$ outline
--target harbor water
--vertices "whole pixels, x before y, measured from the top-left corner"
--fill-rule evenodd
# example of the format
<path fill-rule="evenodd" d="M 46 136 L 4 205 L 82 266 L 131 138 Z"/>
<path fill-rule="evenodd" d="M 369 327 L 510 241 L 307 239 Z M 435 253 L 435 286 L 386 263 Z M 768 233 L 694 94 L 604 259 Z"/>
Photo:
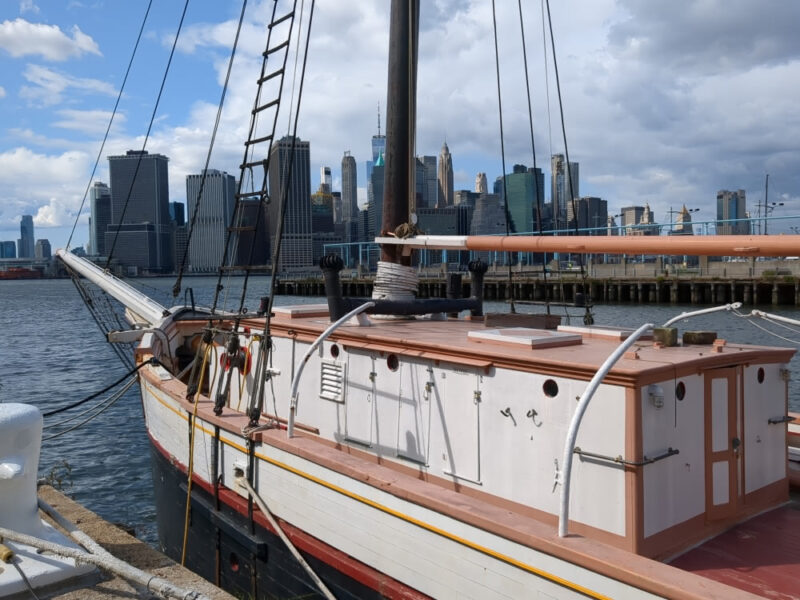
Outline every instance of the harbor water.
<path fill-rule="evenodd" d="M 123 376 L 128 370 L 108 345 L 70 280 L 0 281 L 0 325 L 3 333 L 0 348 L 0 401 L 29 403 L 38 406 L 43 412 L 81 400 Z M 138 386 L 134 386 L 115 404 L 78 429 L 52 439 L 46 439 L 53 431 L 45 429 L 39 474 L 106 520 L 131 526 L 139 538 L 155 545 L 156 536 L 148 442 L 143 421 Z M 800 327 L 768 325 L 773 334 L 759 328 L 765 325 L 724 312 L 697 317 L 677 324 L 680 330 L 712 330 L 727 341 L 786 347 L 800 347 Z M 696 306 L 681 306 L 616 304 L 594 307 L 595 323 L 635 327 L 646 322 L 661 324 L 679 313 L 700 308 Z M 135 279 L 131 282 L 163 304 L 172 305 L 170 290 L 174 282 L 171 278 Z M 197 305 L 210 304 L 217 277 L 192 277 L 184 280 L 184 287 L 192 287 Z M 254 277 L 249 281 L 246 305 L 254 311 L 268 288 L 268 277 Z M 800 412 L 800 358 L 796 355 L 791 364 L 790 409 Z M 562 323 L 582 324 L 583 309 L 552 307 L 551 313 L 562 315 Z M 283 296 L 276 298 L 276 304 L 324 302 L 322 298 Z M 800 309 L 765 307 L 761 310 L 800 319 Z M 543 306 L 517 305 L 517 312 L 542 312 Z M 504 303 L 487 303 L 487 311 L 508 311 Z M 67 412 L 47 420 L 60 421 L 73 413 Z M 748 313 L 753 307 L 742 307 L 741 312 Z"/>

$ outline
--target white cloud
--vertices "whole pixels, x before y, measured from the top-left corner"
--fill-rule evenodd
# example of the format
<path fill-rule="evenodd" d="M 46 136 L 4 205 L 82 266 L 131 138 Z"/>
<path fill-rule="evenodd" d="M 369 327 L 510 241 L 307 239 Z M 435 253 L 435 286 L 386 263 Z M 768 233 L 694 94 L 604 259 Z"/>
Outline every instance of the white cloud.
<path fill-rule="evenodd" d="M 37 14 L 40 12 L 39 7 L 35 4 L 33 0 L 20 0 L 20 13 L 31 12 Z"/>
<path fill-rule="evenodd" d="M 38 153 L 24 147 L 16 147 L 0 154 L 0 186 L 4 191 L 3 211 L 0 217 L 0 226 L 12 227 L 20 214 L 36 214 L 35 224 L 45 226 L 70 225 L 80 203 L 88 174 L 89 157 L 85 152 L 71 151 L 50 155 Z M 30 185 L 33 180 L 37 185 Z"/>
<path fill-rule="evenodd" d="M 89 135 L 97 134 L 102 135 L 106 132 L 111 115 L 111 111 L 97 110 L 83 110 L 63 109 L 55 113 L 63 119 L 53 122 L 53 126 L 65 129 L 79 131 Z M 118 112 L 114 117 L 114 122 L 112 126 L 112 132 L 120 130 L 127 117 L 123 114 Z"/>
<path fill-rule="evenodd" d="M 38 55 L 46 60 L 61 61 L 88 54 L 102 55 L 96 42 L 89 36 L 83 33 L 77 25 L 72 27 L 71 37 L 63 32 L 58 26 L 39 23 L 32 23 L 22 18 L 18 18 L 13 21 L 7 20 L 0 23 L 0 47 L 16 58 L 31 55 Z"/>
<path fill-rule="evenodd" d="M 96 93 L 111 96 L 117 96 L 117 89 L 112 85 L 96 79 L 86 78 L 77 78 L 42 66 L 30 64 L 26 68 L 22 76 L 33 85 L 21 87 L 20 96 L 40 106 L 52 106 L 62 102 L 62 94 L 65 90 L 70 89 L 86 93 Z"/>
<path fill-rule="evenodd" d="M 4 98 L 6 96 L 6 92 L 4 88 L 1 85 L 0 88 L 0 98 Z"/>

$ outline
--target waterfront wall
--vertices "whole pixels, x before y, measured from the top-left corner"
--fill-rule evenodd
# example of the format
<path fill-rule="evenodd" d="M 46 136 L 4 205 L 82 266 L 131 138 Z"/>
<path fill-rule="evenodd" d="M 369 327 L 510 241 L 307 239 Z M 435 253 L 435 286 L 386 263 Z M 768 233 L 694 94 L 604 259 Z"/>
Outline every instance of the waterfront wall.
<path fill-rule="evenodd" d="M 746 305 L 777 305 L 800 306 L 800 260 L 787 260 L 727 262 L 708 261 L 702 258 L 695 267 L 665 264 L 661 261 L 645 263 L 588 264 L 585 268 L 587 276 L 584 282 L 578 267 L 567 271 L 543 272 L 541 267 L 512 267 L 510 285 L 507 267 L 493 265 L 485 276 L 484 295 L 487 300 L 506 300 L 510 298 L 512 289 L 516 300 L 539 302 L 546 301 L 573 303 L 579 294 L 590 296 L 595 302 L 673 304 L 718 304 L 741 302 Z M 312 273 L 279 277 L 278 294 L 324 296 L 325 292 L 321 274 Z M 421 270 L 418 296 L 424 298 L 446 298 L 446 272 L 443 268 Z M 342 287 L 345 296 L 368 297 L 372 292 L 372 275 L 353 270 L 342 272 Z M 470 282 L 469 273 L 463 273 L 462 294 L 468 295 Z"/>

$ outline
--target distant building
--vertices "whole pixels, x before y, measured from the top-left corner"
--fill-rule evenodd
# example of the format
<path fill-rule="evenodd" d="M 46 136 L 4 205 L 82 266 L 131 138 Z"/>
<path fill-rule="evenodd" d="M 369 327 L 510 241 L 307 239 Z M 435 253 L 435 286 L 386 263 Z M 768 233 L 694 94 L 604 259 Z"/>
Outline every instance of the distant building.
<path fill-rule="evenodd" d="M 324 193 L 330 194 L 332 190 L 332 177 L 331 168 L 327 166 L 322 166 L 320 169 L 320 191 Z"/>
<path fill-rule="evenodd" d="M 235 178 L 227 173 L 209 168 L 204 174 L 191 174 L 186 176 L 186 194 L 189 211 L 189 222 L 194 221 L 194 229 L 189 240 L 189 270 L 193 272 L 215 272 L 221 266 L 228 236 L 228 230 L 235 204 Z M 229 254 L 228 258 L 231 262 L 234 257 Z"/>
<path fill-rule="evenodd" d="M 335 225 L 341 225 L 343 222 L 343 214 L 342 199 L 341 192 L 333 191 L 331 193 L 333 201 L 333 219 Z"/>
<path fill-rule="evenodd" d="M 745 235 L 750 232 L 749 221 L 747 220 L 746 199 L 746 195 L 745 190 L 741 189 L 736 191 L 721 190 L 717 192 L 717 214 L 716 233 L 719 235 Z"/>
<path fill-rule="evenodd" d="M 376 135 L 372 136 L 371 143 L 372 160 L 366 162 L 366 177 L 367 181 L 370 181 L 373 169 L 378 160 L 379 157 L 385 157 L 386 145 L 386 136 L 381 134 L 381 127 L 380 108 L 378 108 L 378 116 L 377 121 L 378 131 Z"/>
<path fill-rule="evenodd" d="M 445 141 L 439 154 L 437 175 L 438 185 L 437 208 L 442 208 L 452 206 L 454 202 L 454 193 L 453 172 L 452 157 Z"/>
<path fill-rule="evenodd" d="M 40 239 L 36 241 L 35 248 L 34 257 L 38 259 L 47 259 L 52 258 L 51 245 L 48 239 Z"/>
<path fill-rule="evenodd" d="M 270 195 L 273 200 L 269 204 L 268 220 L 272 228 L 279 222 L 280 216 L 279 212 L 281 202 L 275 201 L 285 193 L 286 205 L 279 263 L 279 270 L 306 268 L 313 265 L 310 169 L 310 143 L 287 135 L 273 145 L 269 166 L 269 183 Z M 270 231 L 270 247 L 275 248 L 275 231 Z M 292 164 L 291 177 L 289 171 L 290 159 Z"/>
<path fill-rule="evenodd" d="M 125 155 L 108 156 L 111 196 L 111 223 L 105 232 L 106 254 L 112 254 L 124 266 L 133 265 L 147 271 L 167 273 L 173 270 L 174 248 L 169 208 L 168 157 L 158 154 L 151 154 L 146 151 L 128 150 Z M 114 235 L 109 237 L 108 232 L 124 234 L 127 240 L 123 245 L 119 239 L 114 246 Z M 142 263 L 143 257 L 147 257 L 147 264 Z"/>
<path fill-rule="evenodd" d="M 105 235 L 107 228 L 111 222 L 112 217 L 111 208 L 111 191 L 108 185 L 97 180 L 90 189 L 90 254 L 97 256 L 106 256 Z"/>
<path fill-rule="evenodd" d="M 475 188 L 475 192 L 479 194 L 483 194 L 488 193 L 488 187 L 486 174 L 484 172 L 480 172 L 476 175 Z"/>
<path fill-rule="evenodd" d="M 537 229 L 535 217 L 536 207 L 544 203 L 544 176 L 540 169 L 529 168 L 520 164 L 514 165 L 512 173 L 505 175 L 506 200 L 508 204 L 509 222 L 510 231 L 514 233 L 532 232 Z M 498 188 L 502 199 L 502 180 Z"/>
<path fill-rule="evenodd" d="M 505 212 L 502 199 L 496 194 L 481 194 L 477 200 L 471 222 L 470 231 L 470 235 L 478 235 L 501 234 L 505 234 Z"/>
<path fill-rule="evenodd" d="M 180 202 L 170 202 L 169 205 L 170 220 L 177 226 L 181 226 L 186 225 L 185 209 L 185 205 Z"/>
<path fill-rule="evenodd" d="M 16 258 L 16 244 L 13 240 L 11 241 L 0 241 L 0 258 Z"/>
<path fill-rule="evenodd" d="M 380 155 L 374 165 L 371 177 L 368 184 L 368 227 L 366 240 L 370 241 L 380 234 L 382 223 L 384 195 L 385 166 L 383 160 L 383 156 Z"/>
<path fill-rule="evenodd" d="M 608 219 L 607 201 L 597 197 L 588 196 L 579 198 L 576 202 L 578 210 L 576 224 L 580 235 L 606 235 Z"/>
<path fill-rule="evenodd" d="M 341 172 L 342 170 L 342 215 L 343 221 L 351 221 L 356 219 L 358 211 L 357 196 L 357 171 L 355 158 L 351 155 L 349 151 L 346 151 L 342 159 Z"/>
<path fill-rule="evenodd" d="M 424 155 L 420 158 L 422 165 L 423 182 L 421 195 L 422 201 L 418 207 L 434 208 L 438 200 L 438 183 L 437 156 Z"/>
<path fill-rule="evenodd" d="M 270 234 L 268 230 L 267 208 L 261 207 L 259 219 L 259 207 L 261 203 L 260 199 L 241 198 L 238 215 L 241 219 L 241 226 L 247 228 L 238 234 L 235 264 L 246 266 L 265 266 L 271 263 Z"/>
<path fill-rule="evenodd" d="M 640 219 L 634 228 L 629 228 L 628 235 L 646 236 L 659 235 L 660 229 L 653 216 L 653 214 L 648 204 L 646 204 L 641 214 Z"/>
<path fill-rule="evenodd" d="M 641 221 L 644 210 L 644 206 L 628 206 L 620 209 L 620 226 L 624 231 L 620 233 L 629 234 L 635 229 L 632 226 L 638 225 Z"/>
<path fill-rule="evenodd" d="M 311 197 L 311 217 L 312 221 L 311 228 L 313 234 L 322 233 L 332 233 L 334 230 L 334 222 L 333 195 L 330 191 L 330 185 L 323 182 L 315 193 Z"/>
<path fill-rule="evenodd" d="M 675 226 L 671 232 L 671 235 L 693 235 L 693 229 L 691 215 L 689 211 L 685 205 L 683 205 L 682 209 L 678 214 Z"/>
<path fill-rule="evenodd" d="M 30 215 L 23 215 L 20 224 L 20 237 L 17 243 L 17 254 L 19 258 L 34 258 L 34 230 L 33 217 Z"/>
<path fill-rule="evenodd" d="M 554 154 L 551 158 L 551 197 L 554 213 L 554 229 L 566 229 L 569 223 L 571 199 L 580 197 L 579 188 L 579 164 L 571 161 L 567 167 L 565 156 L 561 154 Z M 567 177 L 567 171 L 569 175 L 569 181 Z"/>
<path fill-rule="evenodd" d="M 468 190 L 456 190 L 454 193 L 454 206 L 462 206 L 474 209 L 477 201 L 481 194 Z"/>

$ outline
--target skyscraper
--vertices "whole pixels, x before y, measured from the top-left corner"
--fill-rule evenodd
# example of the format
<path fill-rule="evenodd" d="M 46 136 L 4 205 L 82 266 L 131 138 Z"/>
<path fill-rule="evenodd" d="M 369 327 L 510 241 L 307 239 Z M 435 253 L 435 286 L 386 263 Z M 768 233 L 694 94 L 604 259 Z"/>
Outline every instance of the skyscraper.
<path fill-rule="evenodd" d="M 38 239 L 35 244 L 34 256 L 38 259 L 48 259 L 52 257 L 51 249 L 51 245 L 48 239 Z"/>
<path fill-rule="evenodd" d="M 271 230 L 270 245 L 275 248 L 275 227 L 280 217 L 280 198 L 285 195 L 286 206 L 280 256 L 278 269 L 306 268 L 313 265 L 312 244 L 310 174 L 310 143 L 291 136 L 286 136 L 273 145 L 270 158 L 269 175 L 270 202 L 268 206 L 268 218 Z"/>
<path fill-rule="evenodd" d="M 34 232 L 33 217 L 30 215 L 23 215 L 20 224 L 20 237 L 17 243 L 17 256 L 20 258 L 34 258 Z"/>
<path fill-rule="evenodd" d="M 368 188 L 368 222 L 367 241 L 372 241 L 373 238 L 379 235 L 382 226 L 384 193 L 384 187 L 385 167 L 382 154 L 375 163 L 369 183 Z"/>
<path fill-rule="evenodd" d="M 16 258 L 16 243 L 12 240 L 10 241 L 0 241 L 0 258 Z"/>
<path fill-rule="evenodd" d="M 194 219 L 194 230 L 189 241 L 189 252 L 188 259 L 189 269 L 194 272 L 214 272 L 220 267 L 225 251 L 225 245 L 227 238 L 227 228 L 230 224 L 235 202 L 235 178 L 227 173 L 209 168 L 205 174 L 205 181 L 202 174 L 191 174 L 186 176 L 186 196 L 188 204 L 190 222 Z M 228 258 L 236 258 L 229 253 Z M 202 182 L 202 195 L 200 190 Z"/>
<path fill-rule="evenodd" d="M 366 175 L 367 181 L 370 181 L 373 167 L 378 160 L 379 156 L 385 156 L 386 142 L 385 135 L 381 135 L 381 128 L 380 107 L 378 104 L 377 123 L 377 134 L 373 136 L 371 142 L 372 160 L 366 162 Z"/>
<path fill-rule="evenodd" d="M 111 221 L 106 234 L 106 253 L 111 253 L 117 231 L 123 232 L 113 250 L 114 256 L 124 265 L 131 265 L 150 271 L 168 272 L 172 270 L 173 247 L 169 205 L 168 157 L 158 154 L 151 154 L 146 151 L 129 150 L 123 155 L 108 157 L 109 164 L 111 195 Z M 149 252 L 141 251 L 146 246 Z"/>
<path fill-rule="evenodd" d="M 575 162 L 569 162 L 569 185 L 567 181 L 567 167 L 565 158 L 563 154 L 554 154 L 551 158 L 551 200 L 553 205 L 554 225 L 555 229 L 566 229 L 571 215 L 571 198 L 580 198 L 579 187 L 579 164 Z"/>
<path fill-rule="evenodd" d="M 535 216 L 537 206 L 543 203 L 542 199 L 544 194 L 544 175 L 540 169 L 528 168 L 524 165 L 514 165 L 512 173 L 505 176 L 505 182 L 508 206 L 510 231 L 518 233 L 531 232 L 537 229 Z M 500 187 L 502 195 L 502 184 Z"/>
<path fill-rule="evenodd" d="M 488 187 L 486 174 L 483 172 L 479 172 L 476 177 L 475 186 L 475 192 L 480 194 L 484 194 L 488 193 Z"/>
<path fill-rule="evenodd" d="M 453 171 L 452 158 L 446 142 L 444 142 L 439 156 L 438 173 L 438 186 L 437 207 L 441 208 L 453 205 L 454 197 Z"/>
<path fill-rule="evenodd" d="M 732 221 L 730 220 L 742 219 L 746 219 L 746 195 L 745 190 L 741 189 L 737 191 L 719 190 L 717 193 L 717 214 L 716 233 L 719 235 L 745 235 L 749 233 L 749 221 Z"/>
<path fill-rule="evenodd" d="M 357 196 L 357 171 L 355 158 L 351 155 L 349 151 L 345 151 L 342 161 L 342 219 L 345 223 L 357 220 L 358 213 Z"/>
<path fill-rule="evenodd" d="M 108 225 L 111 224 L 111 191 L 107 184 L 96 180 L 90 190 L 90 209 L 91 213 L 90 222 L 90 249 L 92 255 L 101 256 L 106 256 L 105 236 Z"/>
<path fill-rule="evenodd" d="M 320 169 L 320 192 L 330 194 L 332 190 L 332 179 L 331 168 L 323 165 Z"/>
<path fill-rule="evenodd" d="M 421 160 L 423 165 L 422 200 L 421 207 L 431 208 L 435 208 L 438 200 L 438 189 L 437 156 L 424 155 Z"/>

